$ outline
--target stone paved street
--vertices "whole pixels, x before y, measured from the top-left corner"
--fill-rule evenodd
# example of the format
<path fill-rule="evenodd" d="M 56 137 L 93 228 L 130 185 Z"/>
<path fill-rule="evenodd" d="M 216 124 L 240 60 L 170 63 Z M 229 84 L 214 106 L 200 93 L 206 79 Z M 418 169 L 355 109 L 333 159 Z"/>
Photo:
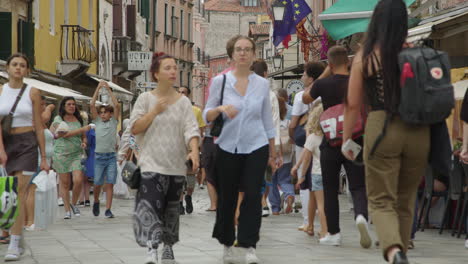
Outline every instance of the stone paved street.
<path fill-rule="evenodd" d="M 134 241 L 131 225 L 131 216 L 133 205 L 133 200 L 122 200 L 116 199 L 114 204 L 116 219 L 105 219 L 102 215 L 98 218 L 93 217 L 90 208 L 81 208 L 82 216 L 71 220 L 62 220 L 63 209 L 60 209 L 56 224 L 46 231 L 26 232 L 26 239 L 28 246 L 26 254 L 21 261 L 15 263 L 66 264 L 89 263 L 108 264 L 127 263 L 132 264 L 143 263 L 145 249 L 138 247 Z M 337 263 L 355 264 L 372 263 L 384 263 L 381 257 L 381 252 L 374 247 L 367 250 L 360 248 L 358 241 L 358 233 L 353 224 L 346 197 L 341 196 L 341 214 L 343 245 L 339 247 L 319 246 L 316 240 L 296 230 L 301 221 L 300 214 L 285 215 L 265 218 L 262 225 L 261 239 L 258 248 L 258 255 L 264 263 L 272 264 L 289 263 L 316 263 L 320 264 Z M 185 215 L 181 217 L 181 242 L 174 247 L 176 259 L 182 264 L 216 264 L 221 263 L 222 248 L 215 240 L 210 238 L 214 219 L 214 213 L 204 212 L 209 202 L 205 190 L 197 190 L 194 196 L 195 210 L 192 215 Z M 417 233 L 416 248 L 409 253 L 412 263 L 427 264 L 451 264 L 468 263 L 468 250 L 464 249 L 464 240 L 451 237 L 446 231 L 441 237 L 433 230 L 427 230 L 423 233 Z M 3 256 L 8 246 L 3 244 L 0 248 L 1 260 L 3 264 Z"/>

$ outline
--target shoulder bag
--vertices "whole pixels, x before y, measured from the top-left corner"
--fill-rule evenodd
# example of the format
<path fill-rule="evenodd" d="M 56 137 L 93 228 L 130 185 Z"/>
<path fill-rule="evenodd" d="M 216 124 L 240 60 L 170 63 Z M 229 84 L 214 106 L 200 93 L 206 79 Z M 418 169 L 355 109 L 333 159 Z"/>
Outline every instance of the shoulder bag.
<path fill-rule="evenodd" d="M 12 127 L 13 116 L 17 106 L 22 97 L 23 94 L 27 86 L 26 84 L 23 84 L 23 86 L 20 91 L 13 106 L 12 107 L 9 113 L 1 118 L 2 136 L 4 137 L 10 134 L 10 131 Z"/>
<path fill-rule="evenodd" d="M 322 113 L 320 117 L 320 125 L 324 134 L 326 139 L 330 146 L 335 147 L 341 146 L 343 143 L 343 132 L 344 112 L 345 104 L 339 104 L 329 108 Z M 353 129 L 352 134 L 352 139 L 356 139 L 360 137 L 364 134 L 366 120 L 367 118 L 366 112 L 364 106 Z"/>
<path fill-rule="evenodd" d="M 219 137 L 222 131 L 224 123 L 223 115 L 224 114 L 220 113 L 213 123 L 213 127 L 211 129 L 210 135 L 214 137 Z M 224 104 L 223 103 L 224 90 L 226 81 L 226 76 L 227 75 L 223 74 L 223 80 L 221 94 L 220 105 Z"/>
<path fill-rule="evenodd" d="M 127 153 L 127 160 L 123 169 L 122 170 L 122 180 L 132 189 L 138 189 L 140 185 L 141 175 L 140 167 L 137 166 L 133 161 L 133 154 L 134 156 L 133 150 L 129 149 Z"/>

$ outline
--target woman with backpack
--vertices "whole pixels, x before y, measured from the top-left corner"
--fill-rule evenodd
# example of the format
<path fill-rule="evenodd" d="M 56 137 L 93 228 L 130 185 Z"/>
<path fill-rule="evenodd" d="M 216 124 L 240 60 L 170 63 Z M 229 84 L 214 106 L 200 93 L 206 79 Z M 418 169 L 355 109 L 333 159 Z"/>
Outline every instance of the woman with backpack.
<path fill-rule="evenodd" d="M 391 263 L 404 264 L 409 263 L 406 254 L 410 238 L 417 188 L 427 164 L 429 148 L 429 126 L 422 125 L 418 126 L 405 123 L 397 113 L 400 102 L 400 72 L 398 62 L 398 56 L 404 45 L 407 36 L 408 22 L 407 10 L 404 2 L 400 0 L 382 0 L 376 6 L 368 29 L 367 36 L 362 48 L 354 58 L 349 85 L 345 113 L 343 143 L 351 138 L 353 128 L 365 101 L 369 110 L 365 132 L 364 153 L 368 200 L 372 219 L 376 229 L 385 260 Z M 384 129 L 384 124 L 389 114 L 393 116 L 388 122 L 385 135 L 372 155 L 371 150 Z M 354 159 L 357 153 L 342 152 L 349 159 Z"/>
<path fill-rule="evenodd" d="M 17 53 L 10 56 L 7 60 L 6 67 L 9 77 L 9 82 L 0 87 L 0 116 L 3 121 L 10 112 L 13 112 L 12 118 L 11 127 L 5 131 L 7 122 L 0 123 L 0 165 L 4 167 L 8 174 L 17 177 L 17 191 L 20 210 L 14 224 L 10 230 L 11 238 L 9 246 L 5 256 L 5 261 L 18 261 L 25 249 L 23 243 L 22 233 L 25 214 L 27 189 L 32 175 L 37 171 L 39 153 L 41 157 L 40 169 L 48 172 L 50 167 L 47 163 L 44 132 L 44 129 L 41 117 L 41 98 L 39 90 L 31 86 L 24 83 L 24 79 L 29 73 L 31 65 L 25 55 Z"/>

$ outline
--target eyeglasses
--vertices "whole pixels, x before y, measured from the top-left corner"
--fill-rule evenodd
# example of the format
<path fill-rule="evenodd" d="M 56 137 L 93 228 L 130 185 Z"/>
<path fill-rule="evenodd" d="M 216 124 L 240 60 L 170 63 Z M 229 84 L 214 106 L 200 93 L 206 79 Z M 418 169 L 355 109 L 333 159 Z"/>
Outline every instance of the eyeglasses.
<path fill-rule="evenodd" d="M 244 48 L 236 47 L 235 50 L 236 53 L 241 53 L 243 50 L 245 53 L 249 53 L 253 51 L 253 48 L 249 47 Z"/>
<path fill-rule="evenodd" d="M 180 94 L 187 94 L 187 92 L 183 91 L 179 91 Z"/>

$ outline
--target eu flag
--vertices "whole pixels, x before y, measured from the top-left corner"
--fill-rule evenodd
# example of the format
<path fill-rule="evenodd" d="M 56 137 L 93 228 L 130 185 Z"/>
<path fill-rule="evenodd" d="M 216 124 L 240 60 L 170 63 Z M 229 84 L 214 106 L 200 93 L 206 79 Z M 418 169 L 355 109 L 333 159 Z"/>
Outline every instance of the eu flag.
<path fill-rule="evenodd" d="M 281 43 L 284 38 L 296 32 L 296 25 L 312 11 L 307 3 L 303 0 L 281 0 L 281 2 L 285 7 L 284 15 L 282 21 L 274 21 L 273 43 L 276 47 Z"/>

